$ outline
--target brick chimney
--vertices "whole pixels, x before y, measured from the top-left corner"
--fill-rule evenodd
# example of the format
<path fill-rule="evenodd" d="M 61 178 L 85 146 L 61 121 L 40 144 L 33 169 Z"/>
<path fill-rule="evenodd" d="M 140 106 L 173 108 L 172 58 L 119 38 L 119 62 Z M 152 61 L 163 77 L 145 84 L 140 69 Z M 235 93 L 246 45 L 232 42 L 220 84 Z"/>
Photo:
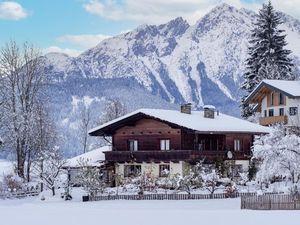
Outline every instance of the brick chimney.
<path fill-rule="evenodd" d="M 216 110 L 214 106 L 210 105 L 206 105 L 202 108 L 204 108 L 204 116 L 205 118 L 209 118 L 214 119 L 215 117 L 215 112 Z"/>
<path fill-rule="evenodd" d="M 190 114 L 191 114 L 191 110 L 192 104 L 190 103 L 185 103 L 187 104 L 182 104 L 181 107 L 181 113 Z"/>

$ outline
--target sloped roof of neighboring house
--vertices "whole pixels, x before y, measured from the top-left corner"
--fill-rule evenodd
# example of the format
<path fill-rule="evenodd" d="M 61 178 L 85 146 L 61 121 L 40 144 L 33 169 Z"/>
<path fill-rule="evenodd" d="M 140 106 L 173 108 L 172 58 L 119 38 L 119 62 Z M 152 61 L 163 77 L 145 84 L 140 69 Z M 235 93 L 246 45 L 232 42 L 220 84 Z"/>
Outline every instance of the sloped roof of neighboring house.
<path fill-rule="evenodd" d="M 262 92 L 267 88 L 268 89 L 275 90 L 281 92 L 287 96 L 293 98 L 300 97 L 300 81 L 296 81 L 278 80 L 270 80 L 264 79 L 266 80 L 262 80 L 257 86 L 250 94 L 245 100 L 246 102 L 250 102 L 254 100 L 254 102 L 257 102 L 253 99 L 255 99 L 256 95 L 260 94 Z"/>
<path fill-rule="evenodd" d="M 140 109 L 133 112 L 113 120 L 95 128 L 90 130 L 89 134 L 93 136 L 108 135 L 112 135 L 115 130 L 121 127 L 143 118 L 152 118 L 166 123 L 170 125 L 175 127 L 179 127 L 188 129 L 193 130 L 200 133 L 252 133 L 254 134 L 269 133 L 270 129 L 266 127 L 224 114 L 220 113 L 216 115 L 214 119 L 204 117 L 204 111 L 192 111 L 191 114 L 186 114 L 176 110 L 152 109 Z"/>
<path fill-rule="evenodd" d="M 105 158 L 105 156 L 103 152 L 112 150 L 111 149 L 111 146 L 105 146 L 101 147 L 91 151 L 85 153 L 74 157 L 67 160 L 66 165 L 63 167 L 81 167 L 80 162 L 84 161 L 85 162 L 87 163 L 87 166 L 99 166 L 104 162 Z"/>

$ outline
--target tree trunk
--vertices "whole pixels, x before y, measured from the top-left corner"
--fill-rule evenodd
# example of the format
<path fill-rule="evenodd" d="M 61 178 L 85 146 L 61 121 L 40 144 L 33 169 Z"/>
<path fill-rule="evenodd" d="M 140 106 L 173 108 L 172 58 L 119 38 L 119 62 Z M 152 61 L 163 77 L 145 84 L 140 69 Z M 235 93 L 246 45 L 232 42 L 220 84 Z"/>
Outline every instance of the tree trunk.
<path fill-rule="evenodd" d="M 54 185 L 51 189 L 52 191 L 52 195 L 55 196 L 55 189 Z"/>
<path fill-rule="evenodd" d="M 21 145 L 20 147 L 20 142 L 21 141 L 17 140 L 17 146 L 16 150 L 17 154 L 17 173 L 19 177 L 24 178 L 24 168 L 25 160 L 22 154 Z"/>

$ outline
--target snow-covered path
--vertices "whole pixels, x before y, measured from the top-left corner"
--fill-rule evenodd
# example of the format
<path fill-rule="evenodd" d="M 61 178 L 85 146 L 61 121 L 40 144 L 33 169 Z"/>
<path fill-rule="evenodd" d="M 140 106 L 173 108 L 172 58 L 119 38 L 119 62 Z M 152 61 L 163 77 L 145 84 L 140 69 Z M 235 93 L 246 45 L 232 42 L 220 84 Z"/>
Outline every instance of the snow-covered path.
<path fill-rule="evenodd" d="M 110 224 L 119 225 L 139 225 L 170 224 L 174 225 L 191 224 L 199 224 L 203 225 L 210 224 L 217 224 L 226 225 L 239 224 L 248 225 L 259 224 L 281 225 L 285 224 L 294 225 L 299 225 L 300 215 L 300 211 L 260 211 L 240 210 L 240 199 L 212 200 L 165 201 L 125 201 L 79 202 L 48 201 L 43 202 L 37 199 L 28 199 L 26 200 L 0 200 L 0 224 L 15 225 L 89 225 Z"/>

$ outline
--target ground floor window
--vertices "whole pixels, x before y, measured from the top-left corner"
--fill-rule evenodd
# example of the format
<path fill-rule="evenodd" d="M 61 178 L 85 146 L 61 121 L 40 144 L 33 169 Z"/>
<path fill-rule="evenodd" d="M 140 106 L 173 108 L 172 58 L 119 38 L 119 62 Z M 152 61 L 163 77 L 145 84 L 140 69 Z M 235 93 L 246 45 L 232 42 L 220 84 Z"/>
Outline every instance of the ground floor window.
<path fill-rule="evenodd" d="M 125 165 L 124 168 L 124 177 L 133 177 L 138 176 L 141 172 L 141 165 Z"/>
<path fill-rule="evenodd" d="M 239 174 L 243 172 L 243 168 L 242 165 L 235 165 L 231 166 L 232 177 L 238 177 L 241 175 Z"/>
<path fill-rule="evenodd" d="M 298 113 L 298 108 L 296 107 L 290 107 L 289 109 L 289 113 L 291 116 L 299 114 Z"/>
<path fill-rule="evenodd" d="M 159 176 L 162 177 L 167 177 L 169 175 L 170 169 L 170 165 L 166 164 L 162 164 L 164 165 L 159 165 Z"/>

